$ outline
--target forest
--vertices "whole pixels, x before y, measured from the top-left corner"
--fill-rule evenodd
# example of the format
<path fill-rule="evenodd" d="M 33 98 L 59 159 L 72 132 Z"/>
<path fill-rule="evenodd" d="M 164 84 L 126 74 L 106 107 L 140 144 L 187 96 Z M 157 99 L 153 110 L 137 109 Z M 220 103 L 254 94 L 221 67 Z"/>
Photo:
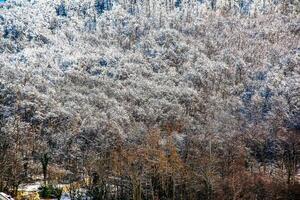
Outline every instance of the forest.
<path fill-rule="evenodd" d="M 300 199 L 300 1 L 296 0 L 8 0 L 0 2 L 0 191 L 11 195 L 16 199 L 30 199 L 19 197 L 19 191 L 22 185 L 41 181 L 39 195 L 44 198 L 60 199 L 62 195 L 61 185 L 67 185 L 68 198 L 72 200 L 287 200 Z"/>

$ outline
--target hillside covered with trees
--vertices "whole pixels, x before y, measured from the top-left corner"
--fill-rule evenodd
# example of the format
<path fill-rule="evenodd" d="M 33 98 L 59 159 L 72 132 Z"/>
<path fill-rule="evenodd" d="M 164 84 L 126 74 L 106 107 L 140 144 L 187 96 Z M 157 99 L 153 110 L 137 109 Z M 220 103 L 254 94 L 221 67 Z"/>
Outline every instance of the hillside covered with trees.
<path fill-rule="evenodd" d="M 300 178 L 296 176 L 300 166 L 300 2 L 296 0 L 84 0 L 8 0 L 0 5 L 0 191 L 15 195 L 20 185 L 36 181 L 37 177 L 42 176 L 45 185 L 81 183 L 79 191 L 76 185 L 70 194 L 72 199 L 169 200 L 224 199 L 228 200 L 249 199 L 300 199 Z"/>

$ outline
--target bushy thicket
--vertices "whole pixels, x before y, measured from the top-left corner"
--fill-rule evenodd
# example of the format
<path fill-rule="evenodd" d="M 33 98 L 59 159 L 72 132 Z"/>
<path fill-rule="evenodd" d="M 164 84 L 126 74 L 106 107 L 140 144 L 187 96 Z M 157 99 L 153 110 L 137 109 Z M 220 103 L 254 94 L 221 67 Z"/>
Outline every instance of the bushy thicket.
<path fill-rule="evenodd" d="M 12 190 L 35 174 L 44 173 L 44 179 L 51 179 L 50 173 L 57 177 L 57 168 L 64 172 L 61 180 L 77 181 L 86 176 L 95 178 L 87 187 L 99 199 L 119 198 L 202 199 L 256 199 L 291 198 L 297 189 L 295 174 L 299 160 L 300 90 L 300 30 L 299 5 L 295 2 L 280 1 L 276 3 L 261 1 L 211 1 L 207 2 L 191 1 L 52 1 L 8 1 L 0 9 L 0 121 L 1 128 L 0 151 L 0 190 Z M 38 163 L 46 154 L 51 156 L 49 168 Z"/>
<path fill-rule="evenodd" d="M 50 198 L 55 198 L 60 199 L 62 195 L 62 189 L 56 187 L 52 185 L 49 185 L 45 186 L 41 186 L 43 187 L 39 188 L 40 192 L 39 191 L 40 197 L 49 199 Z"/>

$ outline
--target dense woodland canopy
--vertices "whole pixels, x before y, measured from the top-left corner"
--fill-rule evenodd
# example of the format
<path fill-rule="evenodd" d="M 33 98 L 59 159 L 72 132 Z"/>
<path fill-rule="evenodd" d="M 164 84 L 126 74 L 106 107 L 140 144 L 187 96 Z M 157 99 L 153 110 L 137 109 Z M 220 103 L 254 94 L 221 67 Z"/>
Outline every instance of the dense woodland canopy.
<path fill-rule="evenodd" d="M 14 194 L 20 184 L 34 181 L 36 176 L 44 174 L 45 184 L 72 183 L 88 179 L 82 186 L 93 199 L 152 199 L 188 200 L 201 199 L 297 199 L 300 195 L 299 179 L 295 176 L 299 164 L 300 140 L 300 2 L 295 0 L 98 0 L 56 1 L 50 0 L 8 0 L 0 8 L 0 190 Z M 75 188 L 72 199 L 83 199 Z"/>

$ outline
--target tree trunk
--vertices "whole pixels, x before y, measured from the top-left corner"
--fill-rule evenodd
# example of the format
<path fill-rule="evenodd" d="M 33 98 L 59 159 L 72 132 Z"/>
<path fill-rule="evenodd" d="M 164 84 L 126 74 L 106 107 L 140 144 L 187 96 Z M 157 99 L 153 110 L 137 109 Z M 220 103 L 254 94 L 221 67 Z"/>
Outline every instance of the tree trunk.
<path fill-rule="evenodd" d="M 41 158 L 42 167 L 43 173 L 44 183 L 46 186 L 47 182 L 48 166 L 50 158 L 48 154 L 49 153 L 44 153 Z"/>
<path fill-rule="evenodd" d="M 136 178 L 135 178 L 134 177 L 133 184 L 133 200 L 142 200 L 141 184 L 139 179 L 138 181 Z"/>

